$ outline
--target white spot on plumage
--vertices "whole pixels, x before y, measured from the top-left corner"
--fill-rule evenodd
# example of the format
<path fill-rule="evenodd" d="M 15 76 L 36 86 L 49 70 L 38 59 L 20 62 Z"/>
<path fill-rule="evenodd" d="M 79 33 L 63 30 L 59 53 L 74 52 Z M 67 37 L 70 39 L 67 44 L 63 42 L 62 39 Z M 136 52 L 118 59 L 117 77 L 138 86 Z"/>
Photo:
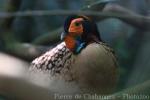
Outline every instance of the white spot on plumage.
<path fill-rule="evenodd" d="M 49 70 L 52 66 L 51 62 L 48 66 Z"/>

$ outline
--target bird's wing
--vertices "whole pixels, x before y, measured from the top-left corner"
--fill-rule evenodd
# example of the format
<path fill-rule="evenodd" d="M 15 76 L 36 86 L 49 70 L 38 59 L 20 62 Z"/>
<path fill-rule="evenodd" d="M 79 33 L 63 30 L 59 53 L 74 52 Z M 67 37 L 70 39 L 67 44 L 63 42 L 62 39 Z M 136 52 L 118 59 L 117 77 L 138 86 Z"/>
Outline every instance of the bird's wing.
<path fill-rule="evenodd" d="M 118 61 L 118 59 L 114 50 L 110 47 L 109 47 L 107 43 L 99 42 L 100 45 L 104 47 L 103 48 L 107 51 L 105 51 L 107 55 L 108 54 L 113 61 L 114 62 L 114 66 L 118 67 L 119 66 L 118 63 L 117 59 Z"/>
<path fill-rule="evenodd" d="M 108 93 L 112 92 L 114 87 L 115 87 L 117 80 L 117 70 L 119 68 L 115 66 L 118 66 L 116 65 L 117 61 L 111 48 L 102 43 L 91 43 L 84 49 L 82 51 L 76 58 L 76 60 L 74 65 L 72 68 L 74 77 L 75 77 L 77 81 L 78 79 L 78 83 L 80 83 L 80 87 L 84 87 L 85 89 L 89 89 L 89 91 L 99 91 L 99 93 Z"/>
<path fill-rule="evenodd" d="M 51 50 L 46 52 L 46 53 L 41 56 L 37 58 L 32 62 L 30 67 L 29 70 L 29 76 L 31 81 L 37 85 L 40 86 L 48 88 L 52 91 L 56 92 L 65 93 L 70 93 L 74 91 L 79 91 L 74 83 L 72 76 L 69 74 L 71 74 L 70 69 L 71 65 L 74 60 L 72 56 L 73 55 L 70 51 L 66 46 L 64 42 L 63 42 L 61 43 Z"/>
<path fill-rule="evenodd" d="M 64 42 L 63 42 L 61 43 L 51 50 L 47 51 L 46 53 L 32 61 L 30 68 L 32 70 L 38 69 L 44 71 L 46 71 L 50 73 L 50 75 L 55 75 L 61 73 L 61 68 L 62 70 L 65 65 L 68 59 L 70 59 L 70 58 L 72 54 L 66 46 Z"/>

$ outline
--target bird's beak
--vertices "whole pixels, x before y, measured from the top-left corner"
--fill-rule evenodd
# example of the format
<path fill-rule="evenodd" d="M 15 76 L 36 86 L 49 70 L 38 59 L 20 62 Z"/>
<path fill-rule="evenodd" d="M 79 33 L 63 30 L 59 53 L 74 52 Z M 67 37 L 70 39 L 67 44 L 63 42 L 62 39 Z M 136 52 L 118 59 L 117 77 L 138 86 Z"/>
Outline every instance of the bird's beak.
<path fill-rule="evenodd" d="M 64 32 L 62 32 L 61 35 L 61 40 L 64 40 L 65 36 L 66 38 L 66 33 Z"/>

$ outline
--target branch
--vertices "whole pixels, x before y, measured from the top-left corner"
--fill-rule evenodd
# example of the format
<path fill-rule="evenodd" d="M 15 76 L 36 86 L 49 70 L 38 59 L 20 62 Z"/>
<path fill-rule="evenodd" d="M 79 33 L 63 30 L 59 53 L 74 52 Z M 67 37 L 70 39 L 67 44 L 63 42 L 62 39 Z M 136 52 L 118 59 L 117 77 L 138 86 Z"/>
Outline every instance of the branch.
<path fill-rule="evenodd" d="M 15 44 L 10 44 L 9 47 L 8 45 L 6 49 L 5 47 L 5 52 L 7 52 L 7 53 L 23 59 L 29 61 L 31 61 L 45 52 L 50 49 L 54 47 L 50 46 L 51 47 L 42 46 L 38 46 L 29 44 L 25 43 L 27 44 L 23 43 L 25 44 L 21 43 L 13 43 Z"/>
<path fill-rule="evenodd" d="M 114 4 L 110 6 L 105 9 L 104 10 L 103 12 L 97 11 L 80 11 L 64 10 L 59 10 L 43 11 L 31 11 L 19 12 L 9 13 L 3 12 L 5 13 L 0 13 L 0 17 L 5 17 L 5 18 L 9 17 L 13 17 L 17 16 L 21 17 L 28 16 L 45 16 L 62 15 L 69 15 L 76 14 L 83 15 L 81 14 L 86 15 L 90 15 L 92 17 L 98 17 L 98 21 L 108 18 L 117 18 L 134 26 L 137 24 L 138 24 L 141 26 L 141 24 L 146 23 L 149 25 L 150 23 L 150 17 L 146 17 L 141 15 L 136 14 L 133 12 L 129 11 L 129 10 L 118 5 L 114 5 Z M 136 24 L 132 24 L 132 23 L 136 23 Z"/>
<path fill-rule="evenodd" d="M 105 7 L 106 5 L 110 3 L 114 3 L 118 1 L 116 0 L 98 0 L 92 1 L 90 0 L 91 3 L 90 3 L 84 7 L 82 8 L 81 9 L 81 10 L 86 11 L 102 11 Z"/>
<path fill-rule="evenodd" d="M 129 99 L 129 96 L 132 96 L 132 98 L 135 94 L 136 97 L 141 95 L 142 96 L 148 96 L 149 98 L 147 99 L 146 98 L 141 100 L 148 100 L 149 100 L 150 97 L 149 97 L 150 95 L 150 80 L 147 81 L 143 83 L 130 88 L 124 90 L 120 92 L 116 93 L 110 96 L 115 99 L 112 100 L 131 100 L 135 99 L 133 100 L 137 99 L 135 97 L 131 99 Z M 138 99 L 140 100 L 142 99 Z"/>
<path fill-rule="evenodd" d="M 110 12 L 110 13 L 112 12 L 116 14 L 116 15 L 111 16 L 114 18 L 117 18 L 124 22 L 129 24 L 136 28 L 138 28 L 142 30 L 148 31 L 150 30 L 149 26 L 150 28 L 150 17 L 148 16 L 138 15 L 140 14 L 134 13 L 134 12 L 119 5 L 110 3 L 110 4 L 107 5 L 103 10 L 103 12 Z"/>
<path fill-rule="evenodd" d="M 56 16 L 60 15 L 63 16 L 75 14 L 82 14 L 86 15 L 99 16 L 107 16 L 107 13 L 106 15 L 98 11 L 78 11 L 74 10 L 76 11 L 72 10 L 52 10 L 48 11 L 42 10 L 44 11 L 25 11 L 9 13 L 10 12 L 1 12 L 0 15 L 1 18 L 17 17 L 22 17 L 37 16 L 54 16 L 58 15 Z"/>

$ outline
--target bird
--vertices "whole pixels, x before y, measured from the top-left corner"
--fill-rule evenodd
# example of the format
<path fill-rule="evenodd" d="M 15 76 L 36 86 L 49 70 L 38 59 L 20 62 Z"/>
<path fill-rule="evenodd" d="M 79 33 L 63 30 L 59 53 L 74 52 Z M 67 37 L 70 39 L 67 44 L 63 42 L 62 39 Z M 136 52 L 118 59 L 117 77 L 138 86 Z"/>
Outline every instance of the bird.
<path fill-rule="evenodd" d="M 101 37 L 100 33 L 96 24 L 93 19 L 89 17 L 84 15 L 70 15 L 65 19 L 64 24 L 63 32 L 61 34 L 61 40 L 59 44 L 52 49 L 49 50 L 40 56 L 36 58 L 32 61 L 30 66 L 29 69 L 29 75 L 30 81 L 31 81 L 35 84 L 42 87 L 47 88 L 54 93 L 63 94 L 75 94 L 79 93 L 83 94 L 86 93 L 109 94 L 113 93 L 114 90 L 117 85 L 118 79 L 118 74 L 119 76 L 118 69 L 119 67 L 116 55 L 113 49 L 106 43 L 101 39 Z"/>

